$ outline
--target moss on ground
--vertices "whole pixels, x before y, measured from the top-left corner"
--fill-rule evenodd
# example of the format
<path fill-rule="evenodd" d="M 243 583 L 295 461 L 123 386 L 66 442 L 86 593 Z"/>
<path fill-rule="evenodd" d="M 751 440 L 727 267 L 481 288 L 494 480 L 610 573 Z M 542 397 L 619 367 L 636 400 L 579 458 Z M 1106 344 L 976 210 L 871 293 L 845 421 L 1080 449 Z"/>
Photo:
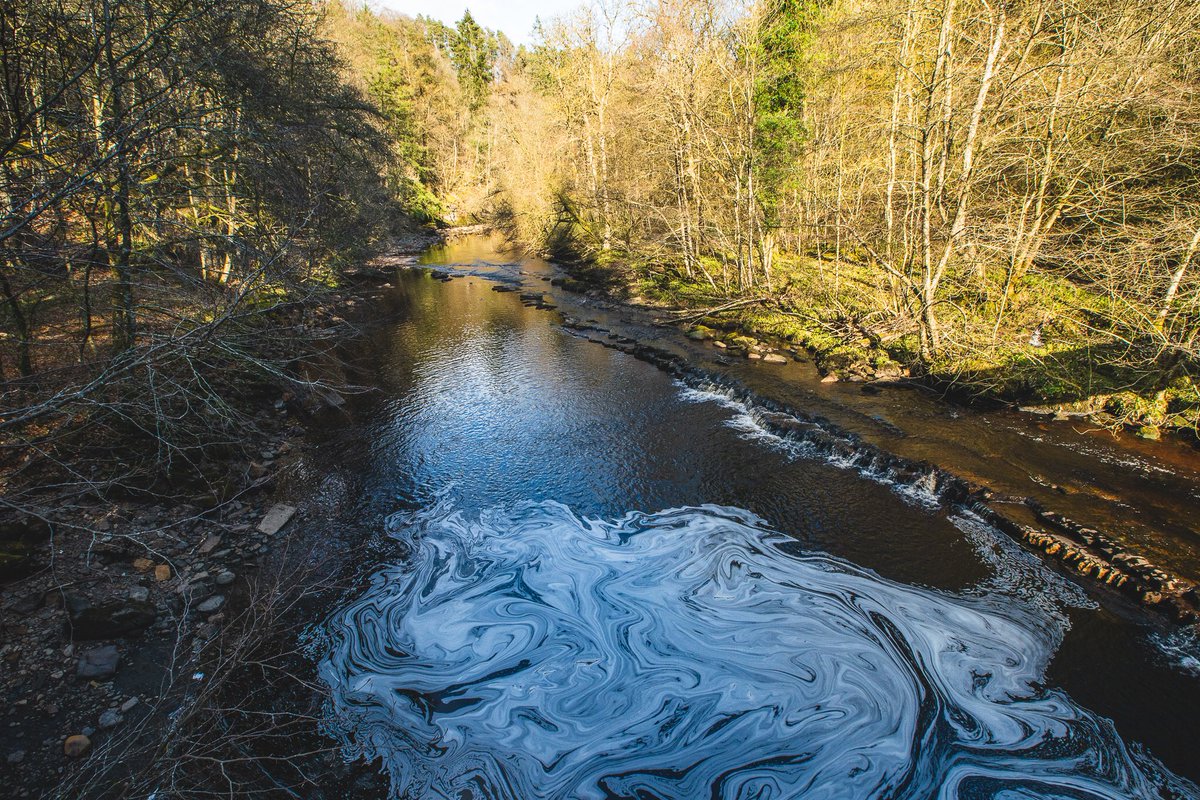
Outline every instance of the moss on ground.
<path fill-rule="evenodd" d="M 1113 427 L 1200 430 L 1200 391 L 1190 378 L 1178 378 L 1161 386 L 1161 371 L 1137 360 L 1110 321 L 1119 317 L 1109 297 L 1067 280 L 1035 272 L 1024 276 L 1002 304 L 1002 276 L 983 273 L 956 275 L 941 313 L 946 346 L 929 363 L 919 359 L 916 327 L 895 312 L 897 297 L 885 272 L 851 256 L 838 262 L 809 255 L 787 254 L 776 259 L 772 283 L 743 290 L 725 286 L 720 262 L 710 258 L 700 263 L 713 281 L 698 273 L 688 277 L 676 268 L 609 252 L 575 277 L 650 303 L 698 309 L 719 307 L 734 297 L 764 296 L 766 302 L 713 314 L 698 321 L 705 329 L 725 332 L 727 342 L 737 347 L 730 334 L 772 340 L 809 351 L 823 373 L 843 378 L 894 377 L 909 371 L 931 382 L 980 399 L 1097 415 L 1098 420 Z"/>

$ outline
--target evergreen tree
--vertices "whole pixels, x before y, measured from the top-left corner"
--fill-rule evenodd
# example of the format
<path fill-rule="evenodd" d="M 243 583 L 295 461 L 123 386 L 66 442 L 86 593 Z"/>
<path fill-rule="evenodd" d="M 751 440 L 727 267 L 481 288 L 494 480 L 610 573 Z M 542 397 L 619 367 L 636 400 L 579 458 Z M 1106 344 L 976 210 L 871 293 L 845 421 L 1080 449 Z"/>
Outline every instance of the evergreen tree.
<path fill-rule="evenodd" d="M 813 22 L 820 9 L 814 0 L 769 0 L 764 5 L 754 54 L 758 69 L 754 92 L 756 121 L 755 154 L 756 168 L 761 178 L 756 198 L 762 209 L 766 228 L 779 228 L 781 199 L 790 187 L 800 148 L 805 136 L 802 116 L 805 97 L 805 81 L 808 70 L 806 61 Z"/>
<path fill-rule="evenodd" d="M 495 37 L 481 27 L 467 10 L 457 24 L 455 34 L 450 44 L 451 59 L 471 111 L 477 111 L 487 99 L 493 76 L 493 69 L 498 49 Z"/>

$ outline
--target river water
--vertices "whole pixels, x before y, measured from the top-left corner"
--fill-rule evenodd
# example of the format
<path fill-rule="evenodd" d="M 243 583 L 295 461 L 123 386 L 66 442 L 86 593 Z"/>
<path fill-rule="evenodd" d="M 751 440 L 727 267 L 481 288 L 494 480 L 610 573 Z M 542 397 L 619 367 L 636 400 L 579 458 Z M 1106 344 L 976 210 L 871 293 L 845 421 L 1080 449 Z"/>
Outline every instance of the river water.
<path fill-rule="evenodd" d="M 1200 683 L 1187 644 L 1092 596 L 968 513 L 943 510 L 920 487 L 873 478 L 768 435 L 745 403 L 706 385 L 684 383 L 629 355 L 599 346 L 563 328 L 557 312 L 532 308 L 494 285 L 544 279 L 550 265 L 503 256 L 482 239 L 435 249 L 424 260 L 460 276 L 446 283 L 419 271 L 401 272 L 379 306 L 398 320 L 379 328 L 359 353 L 359 379 L 379 389 L 356 401 L 360 426 L 325 446 L 329 462 L 353 481 L 364 510 L 386 517 L 383 548 L 372 548 L 365 582 L 319 630 L 320 674 L 332 693 L 325 727 L 351 757 L 380 761 L 396 797 L 447 798 L 1200 797 Z"/>

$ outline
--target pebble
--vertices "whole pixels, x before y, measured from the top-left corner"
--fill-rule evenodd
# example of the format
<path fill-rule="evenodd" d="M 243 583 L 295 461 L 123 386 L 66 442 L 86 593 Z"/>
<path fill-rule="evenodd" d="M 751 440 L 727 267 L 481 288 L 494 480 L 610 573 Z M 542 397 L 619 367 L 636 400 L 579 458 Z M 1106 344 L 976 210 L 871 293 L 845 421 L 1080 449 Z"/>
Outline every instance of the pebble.
<path fill-rule="evenodd" d="M 170 566 L 166 564 L 158 564 L 154 569 L 155 579 L 160 582 L 168 580 L 171 578 L 172 572 Z"/>
<path fill-rule="evenodd" d="M 215 581 L 217 585 L 224 586 L 231 584 L 235 579 L 235 573 L 228 570 L 220 571 L 216 576 Z"/>
<path fill-rule="evenodd" d="M 129 591 L 129 596 L 131 600 L 142 602 L 147 601 L 149 597 L 149 588 L 142 586 L 133 586 Z"/>
<path fill-rule="evenodd" d="M 120 713 L 126 713 L 139 704 L 139 697 L 130 697 L 119 707 Z"/>
<path fill-rule="evenodd" d="M 91 746 L 91 740 L 87 735 L 81 734 L 77 734 L 68 737 L 63 745 L 64 754 L 72 758 L 78 758 L 85 754 Z"/>
<path fill-rule="evenodd" d="M 197 610 L 203 613 L 209 613 L 217 611 L 225 602 L 225 597 L 221 595 L 215 595 L 206 599 L 197 606 Z"/>
<path fill-rule="evenodd" d="M 115 709 L 110 708 L 102 713 L 99 718 L 99 727 L 102 729 L 108 729 L 118 726 L 123 720 L 122 715 Z"/>

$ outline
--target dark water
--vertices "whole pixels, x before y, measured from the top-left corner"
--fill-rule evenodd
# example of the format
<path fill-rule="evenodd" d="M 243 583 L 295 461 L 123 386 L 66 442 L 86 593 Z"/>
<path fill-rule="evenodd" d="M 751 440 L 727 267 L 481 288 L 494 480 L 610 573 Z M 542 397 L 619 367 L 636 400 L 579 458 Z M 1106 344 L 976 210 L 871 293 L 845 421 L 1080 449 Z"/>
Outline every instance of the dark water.
<path fill-rule="evenodd" d="M 1185 669 L 1187 657 L 1154 648 L 1151 630 L 1113 614 L 979 520 L 938 510 L 920 486 L 889 485 L 775 440 L 755 424 L 752 410 L 718 392 L 681 384 L 650 365 L 568 334 L 552 312 L 534 310 L 470 274 L 445 284 L 421 273 L 404 273 L 382 305 L 401 318 L 370 343 L 372 376 L 384 399 L 363 402 L 371 422 L 335 456 L 374 508 L 388 509 L 389 556 L 325 626 L 321 674 L 334 695 L 326 727 L 353 755 L 382 760 L 398 798 L 1200 797 L 1195 786 L 1200 680 Z M 516 266 L 470 240 L 431 257 L 470 272 L 519 280 L 517 269 L 546 269 L 534 262 Z"/>

